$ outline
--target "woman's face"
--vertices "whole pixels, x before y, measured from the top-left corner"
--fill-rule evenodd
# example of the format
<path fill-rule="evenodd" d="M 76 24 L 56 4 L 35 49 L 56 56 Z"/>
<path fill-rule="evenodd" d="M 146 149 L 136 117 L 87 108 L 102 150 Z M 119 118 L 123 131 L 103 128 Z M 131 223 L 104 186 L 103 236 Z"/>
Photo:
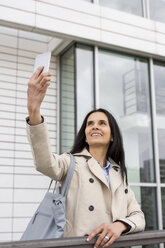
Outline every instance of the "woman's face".
<path fill-rule="evenodd" d="M 95 112 L 90 115 L 87 120 L 85 132 L 86 137 L 86 141 L 88 144 L 90 149 L 91 146 L 105 146 L 106 150 L 108 148 L 109 144 L 112 139 L 111 135 L 111 131 L 107 116 L 102 112 Z"/>

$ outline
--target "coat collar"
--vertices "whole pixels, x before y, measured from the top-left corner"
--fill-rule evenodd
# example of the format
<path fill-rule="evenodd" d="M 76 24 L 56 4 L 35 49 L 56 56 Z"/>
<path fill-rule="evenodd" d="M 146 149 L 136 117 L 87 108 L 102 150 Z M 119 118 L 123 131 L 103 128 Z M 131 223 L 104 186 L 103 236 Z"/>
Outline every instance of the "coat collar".
<path fill-rule="evenodd" d="M 91 158 L 92 156 L 85 147 L 81 152 L 75 153 L 72 155 L 79 156 L 83 156 Z"/>
<path fill-rule="evenodd" d="M 109 188 L 109 186 L 107 182 L 104 174 L 101 168 L 98 164 L 97 162 L 88 151 L 85 147 L 81 152 L 73 154 L 76 156 L 82 156 L 86 157 L 87 160 L 86 161 L 89 168 L 92 173 L 99 179 Z M 122 184 L 122 180 L 120 166 L 114 162 L 111 158 L 109 158 L 110 164 L 111 162 L 111 167 L 109 171 L 110 184 L 110 188 L 112 192 L 112 194 L 115 192 L 118 187 Z"/>

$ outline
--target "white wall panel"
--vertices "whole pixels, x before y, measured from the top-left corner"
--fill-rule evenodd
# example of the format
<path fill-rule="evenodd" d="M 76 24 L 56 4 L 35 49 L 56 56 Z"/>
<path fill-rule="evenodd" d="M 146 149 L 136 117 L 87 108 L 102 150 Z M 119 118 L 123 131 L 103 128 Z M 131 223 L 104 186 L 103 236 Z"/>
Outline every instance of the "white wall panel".
<path fill-rule="evenodd" d="M 37 171 L 36 170 L 34 167 L 35 166 L 27 167 L 23 167 L 15 166 L 14 169 L 15 174 L 23 175 L 27 174 L 25 175 L 41 175 L 39 176 L 43 175 Z M 23 200 L 24 201 L 25 201 L 24 197 Z M 31 193 L 32 195 L 32 192 Z"/>
<path fill-rule="evenodd" d="M 82 1 L 72 0 L 44 0 L 36 1 L 36 13 L 34 7 L 31 8 L 31 12 L 26 6 L 28 0 L 22 1 L 26 3 L 24 9 L 20 6 L 17 10 L 13 7 L 13 3 L 9 1 L 5 4 L 5 0 L 3 0 L 3 4 L 0 3 L 1 12 L 3 13 L 2 18 L 3 23 L 6 22 L 10 25 L 21 26 L 25 29 L 32 29 L 42 33 L 46 33 L 54 36 L 56 34 L 60 37 L 68 37 L 68 39 L 75 39 L 81 41 L 90 41 L 93 43 L 100 45 L 105 45 L 110 47 L 115 46 L 129 49 L 146 54 L 149 54 L 161 57 L 165 55 L 164 46 L 165 48 L 165 41 L 164 37 L 165 33 L 165 24 L 151 20 L 138 16 L 113 9 Z M 25 42 L 28 48 L 30 41 L 22 38 L 21 39 L 20 45 L 25 44 Z M 9 44 L 13 44 L 12 40 L 8 39 Z M 39 48 L 34 45 L 35 49 L 41 49 Z M 35 52 L 35 51 L 32 47 L 32 51 Z M 31 41 L 32 37 L 30 37 Z"/>
<path fill-rule="evenodd" d="M 10 203 L 0 203 L 0 210 L 1 208 L 0 214 L 0 218 L 9 218 L 10 217 L 11 219 L 12 215 L 12 211 L 13 209 L 12 208 L 12 204 Z"/>
<path fill-rule="evenodd" d="M 14 218 L 13 221 L 13 232 L 15 233 L 20 232 L 20 233 L 24 231 L 27 225 L 30 220 L 30 218 Z"/>
<path fill-rule="evenodd" d="M 17 166 L 23 166 L 21 167 L 27 166 L 25 167 L 30 166 L 28 167 L 34 166 L 33 163 L 33 159 L 31 158 L 32 159 L 28 158 L 28 159 L 23 158 L 25 159 L 19 158 L 15 158 L 14 161 Z"/>
<path fill-rule="evenodd" d="M 55 0 L 40 0 L 40 2 L 41 2 L 54 5 L 59 6 L 63 8 L 66 8 L 77 11 L 78 12 L 82 12 L 87 13 L 91 15 L 99 15 L 100 13 L 100 9 L 99 5 L 95 5 L 91 3 L 82 1 L 72 0 L 73 1 L 63 0 L 64 1 L 59 0 L 53 1 Z"/>
<path fill-rule="evenodd" d="M 32 203 L 34 204 L 28 203 L 15 203 L 14 207 L 13 211 L 14 209 L 14 216 L 16 217 L 20 217 L 24 218 L 25 217 L 25 213 L 26 213 L 26 217 L 30 217 L 29 218 L 33 215 L 37 208 L 39 203 L 36 204 Z"/>
<path fill-rule="evenodd" d="M 21 236 L 21 232 L 25 229 L 27 222 L 34 212 L 38 204 L 42 198 L 48 187 L 50 179 L 35 170 L 31 150 L 26 135 L 26 124 L 25 119 L 28 115 L 27 106 L 27 91 L 28 81 L 32 74 L 35 56 L 39 53 L 47 52 L 48 43 L 50 37 L 43 35 L 2 27 L 0 30 L 0 112 L 0 211 L 0 240 L 10 240 Z M 56 58 L 52 56 L 50 68 L 52 76 L 52 82 L 47 93 L 48 93 L 42 106 L 41 112 L 44 116 L 48 126 L 49 134 L 52 146 L 52 151 L 56 152 L 56 113 L 57 109 L 56 104 L 57 100 L 56 83 Z M 12 6 L 16 3 L 15 8 L 24 8 L 20 5 L 21 1 L 13 1 Z M 9 5 L 11 1 L 1 1 L 0 5 L 5 3 Z M 27 13 L 30 7 L 27 7 Z M 24 3 L 28 1 L 23 0 Z M 36 1 L 29 1 L 34 3 Z"/>
<path fill-rule="evenodd" d="M 35 14 L 33 13 L 27 12 L 22 10 L 14 9 L 11 7 L 3 7 L 1 4 L 1 20 L 11 21 L 15 23 L 21 23 L 19 24 L 34 26 L 35 24 Z"/>
<path fill-rule="evenodd" d="M 39 203 L 44 196 L 46 192 L 45 190 L 41 190 L 41 189 L 39 190 L 33 189 L 33 194 L 31 190 L 32 189 L 19 189 L 15 190 L 14 198 L 15 202 L 20 202 L 18 203 L 27 202 Z M 24 197 L 26 194 L 26 198 Z"/>
<path fill-rule="evenodd" d="M 65 19 L 61 20 L 53 18 L 37 15 L 36 18 L 36 27 L 40 29 L 45 29 L 51 32 L 63 33 L 63 34 L 67 35 L 78 38 L 78 37 L 82 38 L 86 38 L 88 40 L 94 40 L 99 41 L 100 39 L 100 30 L 92 27 L 79 24 L 71 22 L 65 21 Z"/>
<path fill-rule="evenodd" d="M 12 158 L 7 158 L 2 156 L 1 158 L 0 156 L 0 166 L 9 166 L 13 165 L 14 161 L 14 159 Z"/>
<path fill-rule="evenodd" d="M 47 12 L 48 14 L 49 12 L 49 17 L 50 17 L 63 20 L 65 19 L 66 21 L 74 23 L 79 23 L 82 25 L 90 26 L 98 28 L 100 25 L 100 20 L 99 16 L 94 15 L 90 15 L 82 11 L 76 12 L 74 8 L 73 10 L 70 8 L 64 8 L 60 6 L 54 5 L 49 5 L 46 3 L 37 2 L 36 9 L 36 10 L 39 15 L 47 15 L 45 11 L 46 8 Z"/>
<path fill-rule="evenodd" d="M 10 189 L 0 189 L 0 203 L 5 202 L 9 202 L 7 203 L 12 202 L 13 198 L 13 191 Z"/>
<path fill-rule="evenodd" d="M 6 188 L 12 188 L 13 186 L 13 175 L 9 174 L 10 175 L 1 174 L 0 177 L 0 189 L 1 187 Z M 11 171 L 12 173 L 12 168 Z"/>
<path fill-rule="evenodd" d="M 1 164 L 0 169 L 0 173 L 3 174 L 9 174 L 13 173 L 14 169 L 13 166 L 4 166 L 6 165 L 2 166 Z M 2 200 L 2 196 L 0 199 L 0 203 Z M 4 194 L 4 198 L 5 196 L 5 190 L 3 194 Z"/>
<path fill-rule="evenodd" d="M 0 234 L 6 232 L 11 233 L 12 229 L 12 219 L 10 218 L 0 218 Z"/>
<path fill-rule="evenodd" d="M 29 1 L 23 0 L 11 0 L 13 1 L 7 0 L 1 0 L 1 4 L 6 6 L 13 7 L 13 8 L 25 10 L 26 8 L 26 11 L 33 12 L 35 8 L 35 1 L 33 0 L 27 0 Z"/>

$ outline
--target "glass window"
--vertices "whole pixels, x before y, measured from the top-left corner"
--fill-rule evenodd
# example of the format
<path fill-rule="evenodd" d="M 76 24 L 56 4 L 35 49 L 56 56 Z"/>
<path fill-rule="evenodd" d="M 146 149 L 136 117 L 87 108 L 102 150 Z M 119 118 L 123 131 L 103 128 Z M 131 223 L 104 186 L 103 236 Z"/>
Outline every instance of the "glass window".
<path fill-rule="evenodd" d="M 132 187 L 131 187 L 135 194 L 135 196 L 137 200 L 140 205 L 142 210 L 144 213 L 146 222 L 146 226 L 145 230 L 155 230 L 158 228 L 157 211 L 157 201 L 156 192 L 156 188 L 152 187 L 138 187 L 134 186 Z"/>
<path fill-rule="evenodd" d="M 154 74 L 156 101 L 156 119 L 157 123 L 158 139 L 159 159 L 160 170 L 160 174 L 161 182 L 164 183 L 165 183 L 165 79 L 165 63 L 154 62 Z"/>
<path fill-rule="evenodd" d="M 60 87 L 61 87 L 60 102 L 61 121 L 60 126 L 61 131 L 60 134 L 60 153 L 65 152 L 70 150 L 73 144 L 75 134 L 79 129 L 85 116 L 90 110 L 94 108 L 94 95 L 93 91 L 94 87 L 93 57 L 93 47 L 82 45 L 75 44 L 62 55 L 60 61 L 61 61 L 60 82 L 61 80 Z"/>
<path fill-rule="evenodd" d="M 122 132 L 126 157 L 126 163 L 128 170 L 128 176 L 129 182 L 155 182 L 155 177 L 153 159 L 151 124 L 150 110 L 149 91 L 148 65 L 147 60 L 106 51 L 99 49 L 99 100 L 100 98 L 99 106 L 109 110 L 117 120 Z"/>
<path fill-rule="evenodd" d="M 142 1 L 140 0 L 99 0 L 100 5 L 111 8 L 119 10 L 133 14 L 141 16 L 143 15 L 142 6 Z"/>
<path fill-rule="evenodd" d="M 77 93 L 76 91 L 77 99 L 77 105 L 76 103 L 77 109 L 77 131 L 78 131 L 87 113 L 94 108 L 94 93 L 93 89 L 94 87 L 93 80 L 94 82 L 93 62 L 93 47 L 90 47 L 82 45 L 78 45 L 76 49 L 76 87 Z"/>
<path fill-rule="evenodd" d="M 70 150 L 72 146 L 75 133 L 75 101 L 74 97 L 75 93 L 74 86 L 74 66 L 75 68 L 74 61 L 74 47 L 72 47 L 66 52 L 61 56 L 61 61 L 60 59 L 61 64 L 60 69 L 60 90 L 61 94 L 60 101 L 60 112 L 61 116 L 60 121 L 61 119 L 60 126 L 60 142 L 61 142 L 60 146 L 61 152 L 65 152 Z"/>
<path fill-rule="evenodd" d="M 150 14 L 150 18 L 157 21 L 164 22 L 165 22 L 165 1 L 163 0 L 149 0 Z"/>
<path fill-rule="evenodd" d="M 162 201 L 162 211 L 163 217 L 162 215 L 163 219 L 163 229 L 165 229 L 165 188 L 162 188 L 161 191 L 162 197 L 161 195 Z"/>

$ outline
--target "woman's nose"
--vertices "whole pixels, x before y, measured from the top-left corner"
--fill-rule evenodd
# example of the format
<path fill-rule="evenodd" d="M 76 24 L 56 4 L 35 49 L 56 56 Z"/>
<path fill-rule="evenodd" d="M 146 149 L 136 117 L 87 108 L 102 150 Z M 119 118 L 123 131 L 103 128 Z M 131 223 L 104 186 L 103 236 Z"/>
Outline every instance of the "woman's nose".
<path fill-rule="evenodd" d="M 98 126 L 96 122 L 93 126 L 93 129 L 98 129 Z"/>

